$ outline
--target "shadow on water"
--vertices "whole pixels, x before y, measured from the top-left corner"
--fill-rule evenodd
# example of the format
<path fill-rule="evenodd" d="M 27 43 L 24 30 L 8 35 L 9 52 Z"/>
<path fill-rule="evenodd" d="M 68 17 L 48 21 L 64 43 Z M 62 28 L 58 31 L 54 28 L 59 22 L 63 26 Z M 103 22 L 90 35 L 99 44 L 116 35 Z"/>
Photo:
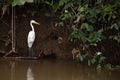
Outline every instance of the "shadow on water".
<path fill-rule="evenodd" d="M 77 63 L 74 63 L 70 61 L 56 60 L 44 60 L 40 59 L 42 60 L 37 61 L 39 60 L 28 60 L 12 61 L 0 60 L 0 80 L 119 80 L 120 78 L 120 72 L 118 71 L 110 71 L 104 70 L 98 73 L 95 68 L 91 67 L 87 67 L 86 65 L 82 65 Z"/>

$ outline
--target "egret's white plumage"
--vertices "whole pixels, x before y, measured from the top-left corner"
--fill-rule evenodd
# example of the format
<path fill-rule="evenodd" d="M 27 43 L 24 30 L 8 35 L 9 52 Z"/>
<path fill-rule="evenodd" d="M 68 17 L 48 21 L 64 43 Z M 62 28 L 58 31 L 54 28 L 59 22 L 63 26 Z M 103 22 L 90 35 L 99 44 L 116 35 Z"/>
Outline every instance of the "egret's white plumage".
<path fill-rule="evenodd" d="M 30 25 L 32 29 L 30 32 L 29 32 L 27 41 L 28 43 L 28 47 L 31 48 L 34 42 L 35 38 L 35 33 L 34 28 L 32 24 L 35 23 L 33 24 L 38 24 L 39 25 L 39 23 L 38 23 L 34 20 L 32 20 L 30 21 Z"/>

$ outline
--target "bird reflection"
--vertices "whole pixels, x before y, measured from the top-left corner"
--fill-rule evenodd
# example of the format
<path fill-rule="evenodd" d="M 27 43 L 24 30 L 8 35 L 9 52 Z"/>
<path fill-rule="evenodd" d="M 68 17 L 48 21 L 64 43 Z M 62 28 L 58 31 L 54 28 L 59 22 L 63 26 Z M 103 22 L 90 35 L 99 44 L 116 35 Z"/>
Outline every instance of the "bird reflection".
<path fill-rule="evenodd" d="M 27 73 L 27 80 L 34 80 L 34 76 L 31 68 L 29 67 L 28 66 Z"/>

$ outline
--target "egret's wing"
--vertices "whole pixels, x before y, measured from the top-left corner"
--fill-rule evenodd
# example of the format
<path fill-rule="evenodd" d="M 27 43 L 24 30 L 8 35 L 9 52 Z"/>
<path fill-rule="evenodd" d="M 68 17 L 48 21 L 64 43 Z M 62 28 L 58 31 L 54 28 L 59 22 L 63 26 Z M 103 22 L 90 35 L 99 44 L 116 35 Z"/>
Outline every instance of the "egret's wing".
<path fill-rule="evenodd" d="M 28 44 L 28 47 L 31 48 L 34 42 L 35 38 L 35 32 L 34 31 L 30 31 L 28 35 L 28 42 L 27 40 Z"/>

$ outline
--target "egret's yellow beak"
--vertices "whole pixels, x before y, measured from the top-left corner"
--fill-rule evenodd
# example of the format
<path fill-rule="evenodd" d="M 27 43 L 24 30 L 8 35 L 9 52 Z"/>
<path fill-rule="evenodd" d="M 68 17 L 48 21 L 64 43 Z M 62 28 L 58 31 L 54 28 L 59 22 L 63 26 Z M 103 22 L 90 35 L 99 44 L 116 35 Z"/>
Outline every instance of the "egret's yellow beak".
<path fill-rule="evenodd" d="M 35 21 L 34 24 L 40 25 L 41 24 Z"/>

